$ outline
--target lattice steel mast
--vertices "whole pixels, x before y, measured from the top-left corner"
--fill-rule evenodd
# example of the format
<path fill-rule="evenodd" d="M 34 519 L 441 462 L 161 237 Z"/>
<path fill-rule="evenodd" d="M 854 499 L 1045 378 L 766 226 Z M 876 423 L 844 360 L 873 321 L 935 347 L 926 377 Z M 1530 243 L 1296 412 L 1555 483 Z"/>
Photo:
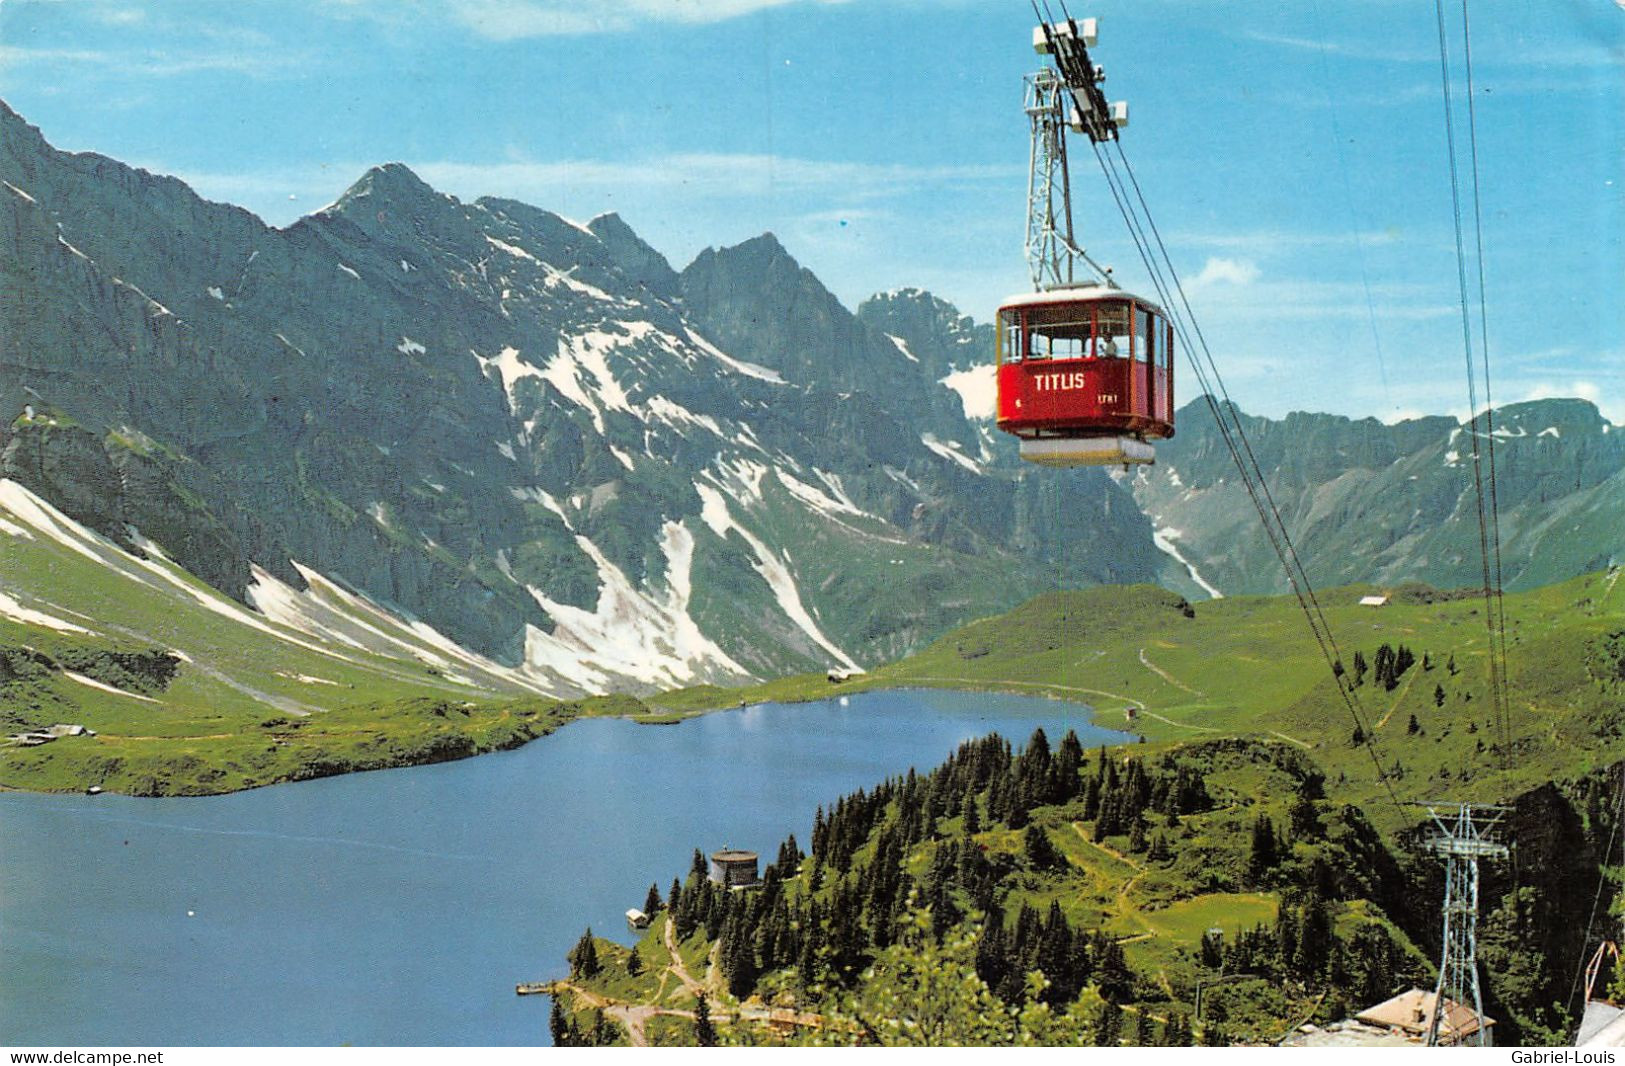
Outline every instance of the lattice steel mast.
<path fill-rule="evenodd" d="M 1504 807 L 1470 804 L 1430 805 L 1426 808 L 1437 829 L 1426 845 L 1443 858 L 1446 868 L 1443 945 L 1435 1000 L 1426 1040 L 1428 1046 L 1439 1046 L 1440 1024 L 1449 1003 L 1472 1008 L 1474 1030 L 1452 1043 L 1488 1047 L 1493 1041 L 1485 1018 L 1476 957 L 1476 924 L 1479 907 L 1479 860 L 1505 858 L 1509 849 L 1490 838 L 1490 832 L 1506 811 Z"/>
<path fill-rule="evenodd" d="M 1065 287 L 1075 283 L 1075 260 L 1085 263 L 1102 283 L 1112 285 L 1111 270 L 1095 262 L 1075 240 L 1066 139 L 1068 129 L 1089 136 L 1092 142 L 1116 138 L 1118 129 L 1127 124 L 1127 103 L 1108 104 L 1099 87 L 1104 80 L 1104 70 L 1092 63 L 1087 49 L 1097 41 L 1097 19 L 1069 20 L 1037 26 L 1034 31 L 1034 51 L 1055 57 L 1056 69 L 1046 68 L 1026 77 L 1024 109 L 1030 121 L 1031 141 L 1025 252 L 1035 290 Z"/>

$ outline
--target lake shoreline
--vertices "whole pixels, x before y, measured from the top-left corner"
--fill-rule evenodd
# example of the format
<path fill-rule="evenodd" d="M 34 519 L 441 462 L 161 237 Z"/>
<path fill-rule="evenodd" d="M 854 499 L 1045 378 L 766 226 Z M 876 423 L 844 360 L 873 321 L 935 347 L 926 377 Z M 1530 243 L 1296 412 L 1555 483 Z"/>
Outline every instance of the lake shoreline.
<path fill-rule="evenodd" d="M 548 1003 L 515 995 L 515 984 L 563 975 L 563 959 L 586 925 L 612 935 L 626 927 L 624 912 L 643 903 L 651 880 L 688 869 L 694 850 L 734 845 L 769 858 L 788 834 L 807 841 L 815 808 L 880 781 L 938 765 L 966 741 L 995 732 L 1018 744 L 1040 727 L 1053 739 L 1074 728 L 1088 749 L 1132 739 L 1086 726 L 1086 710 L 1050 700 L 939 691 L 873 693 L 796 707 L 765 705 L 694 717 L 679 728 L 645 729 L 625 716 L 583 716 L 551 738 L 478 761 L 462 760 L 395 773 L 341 774 L 293 788 L 260 788 L 198 802 L 15 793 L 0 798 L 0 927 L 17 932 L 0 952 L 0 1030 L 21 1046 L 103 1046 L 120 1040 L 157 1046 L 284 1045 L 531 1045 L 547 1042 Z"/>
<path fill-rule="evenodd" d="M 217 765 L 198 760 L 198 738 L 180 736 L 157 750 L 141 752 L 146 764 L 127 762 L 129 755 L 56 746 L 65 743 L 119 748 L 124 737 L 71 738 L 31 750 L 36 760 L 58 763 L 43 769 L 64 783 L 37 786 L 0 779 L 0 792 L 83 796 L 92 785 L 100 786 L 100 794 L 157 799 L 220 796 L 331 777 L 460 761 L 521 748 L 583 717 L 620 718 L 640 725 L 672 726 L 700 716 L 766 704 L 809 704 L 870 692 L 928 690 L 1027 696 L 1076 705 L 1088 711 L 1087 724 L 1108 730 L 1095 706 L 1039 683 L 940 682 L 923 679 L 862 675 L 837 683 L 809 673 L 738 689 L 700 688 L 642 698 L 613 694 L 525 709 L 506 705 L 500 713 L 507 719 L 500 731 L 469 729 L 438 734 L 415 746 L 389 748 L 339 761 L 334 752 L 318 744 L 307 744 L 280 772 L 246 780 L 214 775 L 230 764 L 231 751 L 223 753 Z M 138 788 L 121 788 L 105 773 L 98 775 L 93 768 L 115 763 L 125 778 L 137 780 Z M 156 763 L 179 757 L 190 772 L 179 776 L 158 776 Z M 384 746 L 400 737 L 380 727 L 374 740 Z"/>

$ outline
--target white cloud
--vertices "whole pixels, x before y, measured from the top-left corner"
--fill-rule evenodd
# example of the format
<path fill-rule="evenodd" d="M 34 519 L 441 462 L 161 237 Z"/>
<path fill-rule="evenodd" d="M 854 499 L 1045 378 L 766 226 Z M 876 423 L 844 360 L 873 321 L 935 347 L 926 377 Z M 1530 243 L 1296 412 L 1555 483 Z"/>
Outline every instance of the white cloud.
<path fill-rule="evenodd" d="M 78 64 L 94 75 L 140 75 L 167 77 L 205 71 L 221 71 L 255 77 L 264 77 L 284 72 L 309 71 L 310 56 L 302 53 L 266 49 L 240 52 L 174 51 L 163 49 L 131 51 L 0 46 L 0 67 L 47 64 Z"/>
<path fill-rule="evenodd" d="M 1300 232 L 1274 230 L 1260 230 L 1233 232 L 1184 232 L 1171 234 L 1171 243 L 1228 250 L 1244 250 L 1257 254 L 1267 254 L 1300 249 L 1323 249 L 1393 245 L 1403 237 L 1409 241 L 1416 240 L 1416 234 L 1404 234 L 1395 227 L 1383 230 L 1355 231 Z"/>
<path fill-rule="evenodd" d="M 1256 42 L 1284 47 L 1293 50 L 1314 52 L 1329 56 L 1336 56 L 1363 60 L 1408 63 L 1437 62 L 1437 53 L 1419 49 L 1404 49 L 1376 46 L 1367 43 L 1355 44 L 1330 40 L 1317 40 L 1286 35 L 1257 32 L 1247 32 L 1244 37 Z"/>
<path fill-rule="evenodd" d="M 136 8 L 119 7 L 121 8 L 102 8 L 97 11 L 96 18 L 105 24 L 119 26 L 126 26 L 138 24 L 145 20 L 146 14 L 143 10 Z"/>
<path fill-rule="evenodd" d="M 1217 284 L 1226 284 L 1240 286 L 1250 285 L 1260 277 L 1260 271 L 1252 261 L 1219 257 L 1209 257 L 1200 272 L 1187 283 L 1188 288 L 1201 288 Z"/>
<path fill-rule="evenodd" d="M 1598 407 L 1604 418 L 1616 425 L 1625 423 L 1625 396 L 1614 390 L 1605 397 L 1604 389 L 1594 382 L 1583 380 L 1574 380 L 1564 384 L 1553 382 L 1540 382 L 1531 387 L 1523 398 L 1526 401 L 1553 398 L 1577 398 L 1589 401 Z"/>
<path fill-rule="evenodd" d="M 482 38 L 501 41 L 538 37 L 628 32 L 660 23 L 709 24 L 798 3 L 826 5 L 843 4 L 851 0 L 337 0 L 325 12 L 340 17 L 362 16 L 388 22 L 443 17 Z"/>
<path fill-rule="evenodd" d="M 1416 408 L 1404 408 L 1394 410 L 1387 414 L 1380 416 L 1380 420 L 1387 425 L 1395 425 L 1401 422 L 1420 419 L 1428 416 L 1433 413 Z"/>
<path fill-rule="evenodd" d="M 823 161 L 762 154 L 722 153 L 682 153 L 658 158 L 632 161 L 579 160 L 556 162 L 431 162 L 411 165 L 428 183 L 469 197 L 490 194 L 523 199 L 535 195 L 539 204 L 558 186 L 630 188 L 681 187 L 693 193 L 734 197 L 782 192 L 797 193 L 818 190 L 840 190 L 855 199 L 916 190 L 921 184 L 1004 181 L 1024 170 L 1008 166 L 970 165 L 921 166 Z"/>
<path fill-rule="evenodd" d="M 1475 65 L 1501 65 L 1526 69 L 1564 67 L 1575 68 L 1592 67 L 1610 69 L 1616 61 L 1609 45 L 1601 41 L 1583 41 L 1570 44 L 1542 42 L 1513 51 L 1482 46 L 1474 50 Z M 1334 40 L 1321 40 L 1259 32 L 1247 32 L 1244 37 L 1253 41 L 1295 50 L 1364 61 L 1437 65 L 1439 61 L 1437 46 L 1432 44 L 1425 47 L 1398 47 L 1391 44 L 1354 43 Z"/>
<path fill-rule="evenodd" d="M 646 196 L 653 191 L 680 193 L 684 199 L 736 201 L 747 197 L 781 195 L 799 199 L 818 193 L 840 194 L 855 206 L 797 213 L 798 222 L 827 225 L 840 221 L 872 221 L 886 214 L 855 203 L 916 191 L 921 185 L 1009 180 L 1011 169 L 987 166 L 922 166 L 833 162 L 756 154 L 696 154 L 690 153 L 631 161 L 581 160 L 546 162 L 407 161 L 407 165 L 431 186 L 469 201 L 485 196 L 517 200 L 551 209 L 558 208 L 562 193 L 589 190 Z M 243 172 L 190 170 L 179 172 L 161 162 L 134 160 L 133 164 L 162 173 L 173 173 L 206 196 L 234 203 L 297 192 L 301 198 L 333 198 L 374 164 L 365 160 L 339 161 Z"/>

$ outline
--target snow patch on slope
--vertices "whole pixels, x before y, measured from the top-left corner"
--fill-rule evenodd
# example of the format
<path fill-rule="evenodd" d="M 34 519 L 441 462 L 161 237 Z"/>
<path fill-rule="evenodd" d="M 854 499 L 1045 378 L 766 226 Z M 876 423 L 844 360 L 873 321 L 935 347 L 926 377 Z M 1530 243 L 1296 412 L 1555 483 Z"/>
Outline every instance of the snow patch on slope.
<path fill-rule="evenodd" d="M 549 634 L 528 626 L 524 659 L 528 668 L 551 671 L 586 689 L 600 689 L 615 677 L 629 677 L 648 685 L 664 686 L 685 684 L 720 671 L 741 679 L 750 675 L 702 633 L 688 613 L 694 543 L 692 534 L 678 522 L 663 523 L 660 544 L 668 565 L 664 593 L 640 592 L 620 569 L 588 538 L 577 535 L 576 543 L 598 568 L 600 589 L 593 611 L 555 601 L 533 585 L 526 589 L 554 620 L 556 628 Z"/>
<path fill-rule="evenodd" d="M 520 247 L 485 234 L 485 240 L 492 246 L 514 257 L 536 263 L 540 262 L 536 257 Z"/>
<path fill-rule="evenodd" d="M 64 670 L 63 675 L 69 679 L 86 686 L 102 691 L 153 704 L 162 704 L 160 700 L 144 695 L 128 691 L 100 681 L 91 677 L 69 670 Z"/>
<path fill-rule="evenodd" d="M 361 651 L 399 659 L 404 654 L 417 662 L 439 669 L 448 680 L 467 686 L 554 694 L 554 688 L 520 670 L 504 666 L 460 646 L 425 623 L 392 612 L 365 597 L 349 591 L 317 571 L 296 562 L 292 564 L 308 586 L 302 593 L 256 565 L 251 569 L 253 580 L 247 589 L 249 600 L 265 617 L 294 631 Z"/>
<path fill-rule="evenodd" d="M 988 364 L 980 364 L 961 370 L 956 370 L 938 381 L 959 395 L 965 416 L 971 419 L 990 419 L 994 417 L 996 396 L 996 368 Z"/>
<path fill-rule="evenodd" d="M 557 352 L 539 375 L 554 385 L 563 396 L 587 411 L 600 435 L 605 432 L 604 411 L 617 410 L 635 414 L 624 391 L 608 366 L 607 354 L 631 338 L 628 334 L 616 334 L 600 331 L 591 331 L 577 336 L 560 338 Z"/>
<path fill-rule="evenodd" d="M 825 636 L 804 605 L 790 567 L 756 536 L 734 521 L 722 492 L 710 485 L 696 482 L 695 487 L 702 499 L 702 520 L 720 537 L 726 539 L 729 530 L 736 531 L 756 555 L 757 562 L 753 567 L 769 586 L 784 614 L 814 641 L 848 669 L 857 670 L 861 669 L 848 655 Z"/>
<path fill-rule="evenodd" d="M 24 606 L 4 591 L 0 591 L 0 616 L 22 623 L 39 626 L 61 632 L 73 632 L 94 635 L 92 630 L 47 613 L 32 609 Z"/>
<path fill-rule="evenodd" d="M 685 329 L 685 338 L 728 368 L 743 375 L 776 384 L 786 384 L 785 380 L 778 372 L 762 366 L 732 357 L 691 329 Z"/>
<path fill-rule="evenodd" d="M 886 336 L 903 356 L 910 361 L 916 363 L 920 362 L 919 358 L 911 351 L 905 339 L 895 335 L 887 333 Z"/>
<path fill-rule="evenodd" d="M 974 460 L 964 454 L 958 441 L 942 441 L 933 434 L 927 433 L 920 436 L 921 443 L 930 450 L 941 457 L 957 463 L 978 476 L 983 473 L 982 467 Z"/>
<path fill-rule="evenodd" d="M 779 469 L 774 469 L 776 479 L 796 498 L 814 510 L 830 515 L 845 514 L 879 520 L 874 516 L 857 508 L 845 497 L 838 499 L 812 485 L 802 481 Z"/>
<path fill-rule="evenodd" d="M 169 560 L 156 545 L 132 527 L 130 533 L 136 546 L 151 557 L 145 558 L 132 554 L 73 521 L 25 487 L 9 479 L 0 479 L 0 506 L 36 532 L 103 567 L 157 591 L 168 593 L 180 592 L 210 612 L 327 657 L 350 660 L 339 652 L 308 642 L 296 634 L 276 627 L 209 587 Z"/>
<path fill-rule="evenodd" d="M 544 490 L 535 487 L 510 489 L 510 494 L 519 500 L 538 503 L 558 516 L 567 529 L 573 529 L 571 521 L 557 499 Z"/>
<path fill-rule="evenodd" d="M 716 436 L 725 440 L 730 439 L 720 425 L 709 415 L 698 414 L 681 405 L 662 396 L 654 396 L 645 407 L 649 417 L 662 422 L 677 430 L 679 435 L 686 436 L 681 427 L 692 425 L 702 428 Z"/>
<path fill-rule="evenodd" d="M 1185 567 L 1188 576 L 1214 599 L 1223 598 L 1223 593 L 1204 579 L 1193 564 L 1180 553 L 1175 543 L 1182 535 L 1182 531 L 1175 528 L 1160 528 L 1153 526 L 1153 542 L 1157 548 Z"/>

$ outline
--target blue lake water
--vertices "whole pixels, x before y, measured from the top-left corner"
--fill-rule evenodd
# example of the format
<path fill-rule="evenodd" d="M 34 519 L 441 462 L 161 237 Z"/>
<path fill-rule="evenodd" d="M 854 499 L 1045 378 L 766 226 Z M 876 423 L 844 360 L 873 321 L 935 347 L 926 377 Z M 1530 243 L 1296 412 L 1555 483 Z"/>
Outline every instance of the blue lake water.
<path fill-rule="evenodd" d="M 210 798 L 153 800 L 0 794 L 0 1045 L 486 1045 L 547 1043 L 547 999 L 514 996 L 514 983 L 562 976 L 565 954 L 585 927 L 626 941 L 624 910 L 641 905 L 648 886 L 687 872 L 693 848 L 742 847 L 772 856 L 791 831 L 806 848 L 815 807 L 891 775 L 935 766 L 963 740 L 997 731 L 1019 745 L 1040 725 L 1054 741 L 1072 727 L 1089 747 L 1126 738 L 1089 725 L 1087 708 L 1028 697 L 929 691 L 867 693 L 838 702 L 750 707 L 659 728 L 617 720 L 583 720 L 518 750 L 449 764 L 358 774 Z"/>

